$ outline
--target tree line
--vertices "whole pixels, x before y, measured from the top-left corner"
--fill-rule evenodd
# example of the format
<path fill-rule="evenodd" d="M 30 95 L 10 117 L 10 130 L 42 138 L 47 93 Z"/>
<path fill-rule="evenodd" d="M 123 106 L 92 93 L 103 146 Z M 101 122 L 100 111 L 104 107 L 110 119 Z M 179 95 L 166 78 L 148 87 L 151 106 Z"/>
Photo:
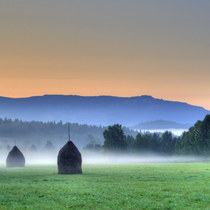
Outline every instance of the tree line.
<path fill-rule="evenodd" d="M 189 129 L 189 131 L 185 132 L 179 137 L 174 136 L 171 132 L 167 131 L 161 134 L 159 133 L 138 133 L 135 138 L 129 135 L 125 135 L 121 125 L 117 124 L 108 127 L 103 133 L 105 141 L 103 147 L 105 151 L 120 152 L 132 152 L 141 153 L 150 152 L 166 154 L 170 155 L 174 154 L 191 155 L 210 155 L 210 115 L 207 115 L 203 121 L 197 121 L 194 126 Z"/>
<path fill-rule="evenodd" d="M 174 136 L 171 132 L 167 131 L 163 133 L 143 133 L 132 130 L 117 124 L 107 127 L 87 125 L 82 125 L 75 123 L 71 123 L 71 138 L 80 148 L 84 148 L 88 150 L 101 151 L 125 152 L 140 153 L 151 152 L 171 155 L 175 154 L 186 155 L 210 155 L 210 115 L 207 115 L 203 121 L 197 121 L 188 131 L 183 133 L 180 137 Z M 35 121 L 27 122 L 19 120 L 13 120 L 5 118 L 6 119 L 0 119 L 0 148 L 4 147 L 10 144 L 10 146 L 14 145 L 14 139 L 19 144 L 29 146 L 33 145 L 37 148 L 44 147 L 50 143 L 54 146 L 59 148 L 62 145 L 68 140 L 67 129 L 67 123 L 59 122 L 39 122 Z"/>
<path fill-rule="evenodd" d="M 68 134 L 67 123 L 63 123 L 62 121 L 56 122 L 26 121 L 16 119 L 14 120 L 6 118 L 2 119 L 0 117 L 0 148 L 4 148 L 8 146 L 8 145 L 13 146 L 15 142 L 23 147 L 31 147 L 33 144 L 38 149 L 45 147 L 47 142 L 51 142 L 56 148 L 62 146 L 68 139 Z M 103 132 L 107 127 L 82 124 L 74 123 L 70 123 L 71 136 L 71 140 L 75 142 L 78 147 L 82 148 L 92 141 L 95 144 L 103 145 L 104 141 Z M 130 135 L 134 136 L 138 133 L 130 129 L 123 127 L 124 131 L 126 135 Z"/>

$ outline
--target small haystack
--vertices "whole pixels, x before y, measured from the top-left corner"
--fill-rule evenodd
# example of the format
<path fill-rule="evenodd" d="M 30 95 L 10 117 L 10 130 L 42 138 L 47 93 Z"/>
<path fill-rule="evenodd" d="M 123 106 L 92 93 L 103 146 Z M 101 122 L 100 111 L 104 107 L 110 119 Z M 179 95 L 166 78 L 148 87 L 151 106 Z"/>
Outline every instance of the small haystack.
<path fill-rule="evenodd" d="M 68 141 L 61 149 L 59 152 L 57 160 L 58 168 L 58 173 L 61 174 L 81 174 L 82 172 L 82 167 L 81 169 L 82 161 L 81 154 L 78 149 L 74 144 L 72 141 Z"/>
<path fill-rule="evenodd" d="M 12 150 L 9 153 L 7 157 L 6 162 L 7 167 L 25 167 L 25 159 L 23 153 L 19 150 L 17 146 L 14 146 Z"/>

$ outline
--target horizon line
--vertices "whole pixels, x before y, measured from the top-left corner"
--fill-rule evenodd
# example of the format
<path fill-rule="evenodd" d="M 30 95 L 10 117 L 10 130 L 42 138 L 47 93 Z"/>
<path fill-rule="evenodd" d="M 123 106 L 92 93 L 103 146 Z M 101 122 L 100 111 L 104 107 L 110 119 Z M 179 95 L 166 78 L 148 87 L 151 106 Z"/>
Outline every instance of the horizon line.
<path fill-rule="evenodd" d="M 21 97 L 12 97 L 4 96 L 0 96 L 0 98 L 17 99 L 24 99 L 36 97 L 53 96 L 70 96 L 87 97 L 105 97 L 122 98 L 131 98 L 144 97 L 148 97 L 159 100 L 163 100 L 164 101 L 181 103 L 202 108 L 208 111 L 210 111 L 210 110 L 199 105 L 190 104 L 190 103 L 182 101 L 177 101 L 160 98 L 153 97 L 152 95 L 148 95 L 142 94 L 144 95 L 128 96 L 124 96 L 108 95 L 104 95 L 106 94 L 100 95 L 87 95 L 71 94 L 43 94 L 41 95 L 36 95 Z"/>

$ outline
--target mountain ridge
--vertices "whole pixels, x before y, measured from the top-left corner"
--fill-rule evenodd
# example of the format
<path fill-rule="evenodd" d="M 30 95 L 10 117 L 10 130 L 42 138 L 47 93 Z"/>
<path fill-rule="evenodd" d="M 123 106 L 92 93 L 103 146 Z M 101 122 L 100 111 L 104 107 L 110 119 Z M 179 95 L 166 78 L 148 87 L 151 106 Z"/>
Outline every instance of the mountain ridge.
<path fill-rule="evenodd" d="M 179 101 L 167 100 L 160 98 L 156 98 L 150 95 L 146 95 L 132 96 L 121 96 L 103 95 L 90 96 L 74 95 L 56 94 L 46 94 L 42 95 L 33 96 L 23 97 L 12 97 L 0 96 L 0 99 L 14 99 L 14 100 L 18 99 L 22 100 L 26 99 L 30 99 L 44 97 L 74 97 L 91 98 L 100 98 L 104 97 L 109 98 L 123 99 L 127 99 L 144 98 L 149 98 L 166 102 L 171 102 L 184 104 L 196 107 L 199 107 L 205 110 L 210 112 L 210 110 L 207 109 L 201 106 L 195 105 L 185 102 Z"/>
<path fill-rule="evenodd" d="M 14 119 L 46 121 L 59 121 L 61 120 L 65 122 L 69 121 L 84 124 L 82 123 L 93 125 L 108 125 L 118 123 L 128 126 L 136 125 L 142 122 L 158 120 L 160 119 L 168 121 L 173 121 L 179 123 L 189 123 L 191 124 L 198 120 L 203 119 L 205 115 L 210 113 L 210 111 L 200 106 L 191 105 L 185 102 L 171 101 L 160 99 L 147 95 L 128 97 L 121 97 L 101 95 L 102 96 L 90 96 L 68 95 L 49 95 L 48 95 L 20 98 L 0 97 L 0 117 L 6 117 Z"/>

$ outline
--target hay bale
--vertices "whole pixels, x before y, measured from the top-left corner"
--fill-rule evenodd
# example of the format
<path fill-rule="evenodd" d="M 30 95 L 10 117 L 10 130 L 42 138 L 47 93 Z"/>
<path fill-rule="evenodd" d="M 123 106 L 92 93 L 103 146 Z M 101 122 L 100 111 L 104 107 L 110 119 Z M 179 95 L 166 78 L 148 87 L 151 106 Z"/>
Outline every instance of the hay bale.
<path fill-rule="evenodd" d="M 25 158 L 23 154 L 18 148 L 17 146 L 14 146 L 12 150 L 9 153 L 7 157 L 6 162 L 7 167 L 25 167 Z"/>
<path fill-rule="evenodd" d="M 81 154 L 78 149 L 74 144 L 72 141 L 68 141 L 61 149 L 59 152 L 57 160 L 58 168 L 58 173 L 61 174 L 81 174 L 82 172 L 82 167 L 81 169 L 82 161 Z"/>

